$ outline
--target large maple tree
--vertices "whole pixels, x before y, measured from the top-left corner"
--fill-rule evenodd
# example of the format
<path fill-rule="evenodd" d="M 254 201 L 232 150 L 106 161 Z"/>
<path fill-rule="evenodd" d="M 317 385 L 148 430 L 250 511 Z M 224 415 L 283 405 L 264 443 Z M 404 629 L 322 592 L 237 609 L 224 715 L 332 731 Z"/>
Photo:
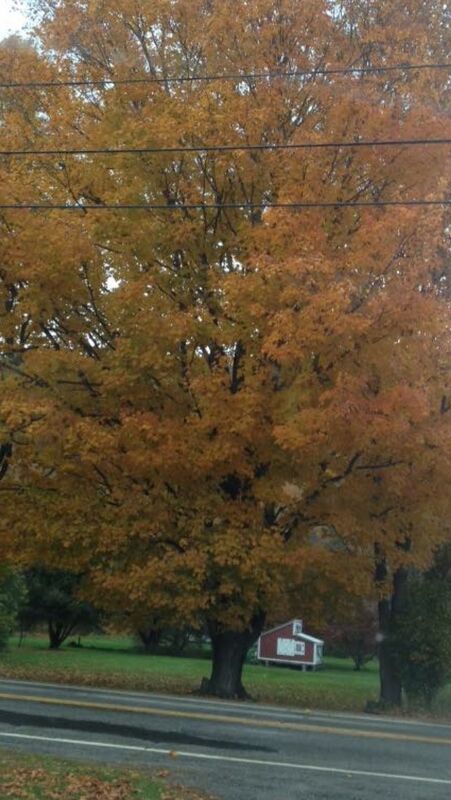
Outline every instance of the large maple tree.
<path fill-rule="evenodd" d="M 381 622 L 387 621 L 387 598 L 410 565 L 424 566 L 443 537 L 450 506 L 445 477 L 450 466 L 449 277 L 446 265 L 445 207 L 395 207 L 271 208 L 274 204 L 383 202 L 442 198 L 447 190 L 444 146 L 339 146 L 305 149 L 235 149 L 252 145 L 293 145 L 444 137 L 447 70 L 338 71 L 445 60 L 447 11 L 439 2 L 351 2 L 250 0 L 239 5 L 211 0 L 87 0 L 35 1 L 38 47 L 11 41 L 3 43 L 0 60 L 4 81 L 41 81 L 41 88 L 1 89 L 3 148 L 33 150 L 154 148 L 154 152 L 15 157 L 2 161 L 2 202 L 90 206 L 90 210 L 4 210 L 1 220 L 1 383 L 3 548 L 15 558 L 85 572 L 91 593 L 136 616 L 147 610 L 154 619 L 208 624 L 213 646 L 213 671 L 203 690 L 226 696 L 243 696 L 241 673 L 246 650 L 260 633 L 268 612 L 288 604 L 303 580 L 342 583 L 349 593 L 380 592 Z M 382 646 L 382 695 L 395 703 L 400 689 Z M 164 206 L 156 209 L 106 209 L 116 204 Z M 215 79 L 174 81 L 199 75 Z"/>

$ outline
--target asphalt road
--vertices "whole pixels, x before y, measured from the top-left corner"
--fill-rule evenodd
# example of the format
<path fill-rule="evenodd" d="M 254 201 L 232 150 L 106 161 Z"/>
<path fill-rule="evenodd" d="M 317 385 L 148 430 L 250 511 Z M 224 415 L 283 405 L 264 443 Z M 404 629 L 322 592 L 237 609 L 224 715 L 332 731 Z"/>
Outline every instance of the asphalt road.
<path fill-rule="evenodd" d="M 49 754 L 60 757 L 170 771 L 174 781 L 210 792 L 222 800 L 375 800 L 381 796 L 386 800 L 451 800 L 451 725 L 391 719 L 361 715 L 323 713 L 263 706 L 206 701 L 195 698 L 182 698 L 7 681 L 0 681 L 0 746 L 28 752 Z"/>

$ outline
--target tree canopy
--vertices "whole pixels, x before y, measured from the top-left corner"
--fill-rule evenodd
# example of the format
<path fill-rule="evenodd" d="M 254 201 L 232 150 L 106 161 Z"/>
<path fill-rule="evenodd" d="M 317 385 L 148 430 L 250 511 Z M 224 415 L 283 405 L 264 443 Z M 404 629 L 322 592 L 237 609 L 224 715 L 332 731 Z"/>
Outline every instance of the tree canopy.
<path fill-rule="evenodd" d="M 439 145 L 358 146 L 357 142 L 443 138 L 448 75 L 444 70 L 357 71 L 403 64 L 439 63 L 445 59 L 447 11 L 440 2 L 346 1 L 248 0 L 236 16 L 233 3 L 213 0 L 156 0 L 151 4 L 127 0 L 62 0 L 58 2 L 29 2 L 38 24 L 31 43 L 4 42 L 0 55 L 3 80 L 42 82 L 42 87 L 0 89 L 4 149 L 60 151 L 52 156 L 9 157 L 1 162 L 2 202 L 72 206 L 72 210 L 3 210 L 1 218 L 1 488 L 4 501 L 2 549 L 15 557 L 88 574 L 93 594 L 120 608 L 149 608 L 160 618 L 192 625 L 205 618 L 213 638 L 240 636 L 236 675 L 228 686 L 214 673 L 210 690 L 238 694 L 241 652 L 261 630 L 267 612 L 281 604 L 306 573 L 344 582 L 348 591 L 368 592 L 379 564 L 379 591 L 384 592 L 399 567 L 425 566 L 443 535 L 451 504 L 444 479 L 450 467 L 449 274 L 446 265 L 446 207 L 382 205 L 387 202 L 442 199 L 446 190 L 445 149 Z M 271 208 L 279 203 L 381 203 L 324 208 Z M 153 153 L 90 153 L 90 151 L 153 147 Z M 160 206 L 155 209 L 109 209 L 115 204 Z M 238 149 L 277 144 L 278 149 Z"/>

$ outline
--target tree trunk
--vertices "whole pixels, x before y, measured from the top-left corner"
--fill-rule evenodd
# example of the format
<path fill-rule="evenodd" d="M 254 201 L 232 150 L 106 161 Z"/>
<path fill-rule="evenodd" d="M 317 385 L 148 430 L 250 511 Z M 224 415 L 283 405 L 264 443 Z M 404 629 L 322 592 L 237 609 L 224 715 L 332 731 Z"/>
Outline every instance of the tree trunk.
<path fill-rule="evenodd" d="M 379 667 L 380 691 L 379 702 L 381 706 L 388 707 L 401 707 L 402 703 L 402 689 L 401 680 L 396 667 L 391 650 L 388 631 L 385 634 L 381 624 L 381 640 L 379 644 Z M 379 602 L 379 617 L 385 618 L 387 614 L 384 606 L 390 604 L 388 600 L 384 600 Z"/>
<path fill-rule="evenodd" d="M 73 632 L 76 627 L 76 624 L 68 622 L 67 624 L 55 622 L 51 618 L 48 622 L 49 644 L 49 649 L 57 650 Z"/>
<path fill-rule="evenodd" d="M 160 641 L 162 636 L 162 630 L 156 628 L 150 627 L 146 629 L 139 629 L 137 632 L 142 643 L 146 653 L 150 653 L 154 652 Z"/>
<path fill-rule="evenodd" d="M 49 649 L 58 650 L 65 638 L 62 634 L 60 626 L 53 624 L 51 620 L 48 624 L 49 642 Z"/>
<path fill-rule="evenodd" d="M 170 654 L 176 656 L 180 656 L 184 651 L 189 643 L 190 637 L 190 632 L 182 630 L 183 631 L 175 631 L 170 638 L 170 642 L 169 649 Z"/>
<path fill-rule="evenodd" d="M 209 679 L 204 678 L 201 685 L 200 693 L 226 699 L 245 699 L 249 697 L 242 683 L 242 671 L 248 650 L 255 642 L 263 630 L 264 620 L 264 614 L 259 614 L 254 617 L 249 628 L 244 631 L 220 631 L 214 625 L 209 627 L 212 646 L 212 671 Z"/>
<path fill-rule="evenodd" d="M 390 639 L 393 624 L 402 612 L 404 604 L 405 589 L 407 580 L 407 571 L 399 568 L 394 575 L 393 580 L 392 594 L 390 598 L 382 598 L 378 603 L 380 639 L 378 651 L 379 661 L 380 691 L 379 704 L 384 707 L 402 707 L 402 684 L 401 679 Z"/>

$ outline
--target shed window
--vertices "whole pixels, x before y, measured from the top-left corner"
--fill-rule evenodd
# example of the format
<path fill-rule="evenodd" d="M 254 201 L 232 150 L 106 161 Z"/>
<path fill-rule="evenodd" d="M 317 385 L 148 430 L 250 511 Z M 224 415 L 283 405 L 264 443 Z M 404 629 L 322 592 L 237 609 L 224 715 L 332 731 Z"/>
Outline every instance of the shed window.
<path fill-rule="evenodd" d="M 294 640 L 286 638 L 277 638 L 277 655 L 291 657 L 295 655 L 296 653 L 295 647 L 296 643 Z"/>
<path fill-rule="evenodd" d="M 298 655 L 304 656 L 305 654 L 305 642 L 301 641 L 303 642 L 296 642 L 295 645 L 295 654 Z"/>
<path fill-rule="evenodd" d="M 293 624 L 293 634 L 294 636 L 298 636 L 302 635 L 303 630 L 303 626 L 302 622 L 296 620 Z"/>

